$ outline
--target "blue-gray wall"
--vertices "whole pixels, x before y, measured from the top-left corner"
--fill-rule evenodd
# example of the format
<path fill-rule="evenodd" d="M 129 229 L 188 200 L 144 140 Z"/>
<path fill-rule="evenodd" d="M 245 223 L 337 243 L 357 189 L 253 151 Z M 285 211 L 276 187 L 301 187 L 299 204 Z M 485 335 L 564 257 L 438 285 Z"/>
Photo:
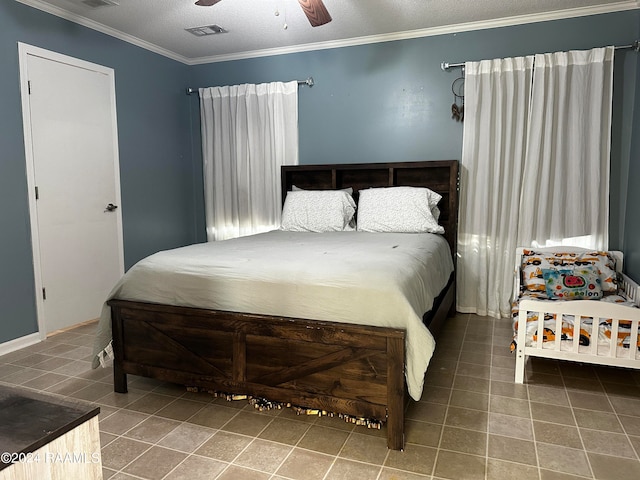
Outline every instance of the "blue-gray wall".
<path fill-rule="evenodd" d="M 299 105 L 300 159 L 301 164 L 461 159 L 462 125 L 451 119 L 452 82 L 460 73 L 460 68 L 442 72 L 439 63 L 506 57 L 610 45 L 628 45 L 640 36 L 640 10 L 392 42 L 194 66 L 190 71 L 192 87 L 314 78 L 315 84 L 312 88 L 300 87 Z M 626 270 L 640 280 L 640 226 L 633 210 L 638 203 L 638 192 L 626 186 L 640 183 L 640 158 L 640 134 L 633 136 L 633 132 L 640 132 L 640 111 L 634 107 L 639 82 L 636 78 L 637 53 L 632 50 L 617 50 L 615 55 L 611 185 L 610 249 L 623 249 L 630 257 Z M 191 99 L 193 122 L 197 124 L 198 101 Z M 196 130 L 193 142 L 199 142 L 199 134 Z M 633 144 L 636 154 L 629 155 Z"/>
<path fill-rule="evenodd" d="M 635 281 L 640 281 L 640 68 L 637 68 L 635 77 L 636 81 L 636 95 L 632 103 L 635 106 L 633 118 L 633 122 L 630 123 L 633 132 L 630 151 L 630 162 L 628 176 L 627 213 L 625 221 L 624 244 L 625 261 L 626 263 L 625 270 Z"/>
<path fill-rule="evenodd" d="M 17 46 L 19 41 L 115 68 L 126 268 L 150 252 L 205 240 L 197 95 L 186 97 L 183 88 L 218 85 L 315 78 L 316 86 L 299 88 L 300 162 L 306 164 L 315 163 L 460 159 L 463 126 L 451 119 L 451 84 L 461 70 L 440 71 L 440 61 L 454 62 L 628 43 L 640 37 L 640 11 L 629 12 L 401 41 L 194 66 L 179 63 L 12 1 L 0 3 L 0 154 L 0 226 L 0 343 L 31 333 L 37 330 L 20 103 Z M 611 247 L 625 249 L 628 271 L 640 280 L 640 227 L 635 210 L 640 201 L 640 164 L 640 118 L 640 73 L 635 52 L 620 51 L 616 53 L 613 121 Z"/>
<path fill-rule="evenodd" d="M 126 268 L 139 259 L 158 250 L 195 242 L 195 210 L 193 196 L 193 157 L 190 140 L 189 105 L 185 100 L 184 87 L 188 83 L 189 67 L 161 56 L 13 1 L 1 1 L 0 7 L 0 140 L 0 343 L 37 331 L 22 118 L 19 88 L 18 41 L 109 67 L 115 69 L 122 204 Z"/>

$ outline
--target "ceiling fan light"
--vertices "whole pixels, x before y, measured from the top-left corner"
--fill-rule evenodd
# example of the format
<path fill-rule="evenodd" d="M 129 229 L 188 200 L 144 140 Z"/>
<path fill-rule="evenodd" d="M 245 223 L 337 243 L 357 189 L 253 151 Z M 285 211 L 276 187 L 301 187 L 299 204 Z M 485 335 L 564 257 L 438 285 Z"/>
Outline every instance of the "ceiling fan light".
<path fill-rule="evenodd" d="M 221 1 L 222 0 L 199 0 L 195 2 L 195 5 L 202 6 L 212 6 Z"/>
<path fill-rule="evenodd" d="M 82 0 L 82 3 L 92 8 L 97 8 L 105 6 L 119 6 L 119 5 L 118 1 L 114 0 Z"/>

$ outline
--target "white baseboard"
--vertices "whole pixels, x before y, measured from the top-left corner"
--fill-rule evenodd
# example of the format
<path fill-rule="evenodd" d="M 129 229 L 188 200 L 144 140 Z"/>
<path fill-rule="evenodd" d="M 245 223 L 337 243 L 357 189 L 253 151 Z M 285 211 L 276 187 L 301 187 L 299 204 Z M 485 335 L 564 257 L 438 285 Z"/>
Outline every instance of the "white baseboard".
<path fill-rule="evenodd" d="M 35 344 L 41 341 L 40 335 L 39 331 L 34 333 L 8 341 L 0 344 L 0 355 L 8 354 L 12 352 Z"/>

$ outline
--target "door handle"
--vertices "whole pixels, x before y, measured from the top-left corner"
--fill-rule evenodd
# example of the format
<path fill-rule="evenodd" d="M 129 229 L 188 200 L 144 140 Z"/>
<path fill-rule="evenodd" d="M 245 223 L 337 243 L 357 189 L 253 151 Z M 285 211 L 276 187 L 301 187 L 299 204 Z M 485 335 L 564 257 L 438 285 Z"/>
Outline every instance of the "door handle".
<path fill-rule="evenodd" d="M 109 203 L 106 207 L 105 212 L 112 212 L 116 210 L 119 207 L 113 204 L 114 203 Z"/>

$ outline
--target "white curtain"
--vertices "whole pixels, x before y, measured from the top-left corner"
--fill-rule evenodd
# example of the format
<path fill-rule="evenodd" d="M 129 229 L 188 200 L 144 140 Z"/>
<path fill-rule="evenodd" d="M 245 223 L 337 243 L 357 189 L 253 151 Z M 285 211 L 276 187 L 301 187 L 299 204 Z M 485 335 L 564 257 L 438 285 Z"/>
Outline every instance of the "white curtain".
<path fill-rule="evenodd" d="M 523 245 L 549 246 L 567 244 L 600 249 L 608 248 L 610 156 L 610 139 L 612 108 L 614 47 L 555 53 L 535 56 L 530 128 L 528 132 L 527 151 L 520 204 L 519 243 Z"/>
<path fill-rule="evenodd" d="M 497 317 L 509 315 L 516 246 L 538 246 L 570 244 L 592 248 L 608 248 L 609 166 L 613 64 L 613 47 L 582 52 L 565 52 L 522 58 L 466 63 L 465 114 L 460 201 L 457 311 Z"/>
<path fill-rule="evenodd" d="M 298 86 L 296 81 L 285 83 L 277 82 L 257 85 L 249 84 L 199 89 L 200 101 L 206 224 L 208 241 L 221 240 L 272 230 L 280 226 L 281 198 L 280 166 L 298 164 Z"/>
<path fill-rule="evenodd" d="M 465 118 L 461 166 L 457 272 L 457 311 L 499 317 L 503 312 L 503 299 L 510 297 L 511 289 L 513 257 L 515 251 L 518 216 L 518 206 L 524 158 L 526 152 L 525 135 L 528 123 L 533 57 L 521 57 L 499 60 L 488 60 L 480 62 L 468 62 L 465 66 Z"/>

